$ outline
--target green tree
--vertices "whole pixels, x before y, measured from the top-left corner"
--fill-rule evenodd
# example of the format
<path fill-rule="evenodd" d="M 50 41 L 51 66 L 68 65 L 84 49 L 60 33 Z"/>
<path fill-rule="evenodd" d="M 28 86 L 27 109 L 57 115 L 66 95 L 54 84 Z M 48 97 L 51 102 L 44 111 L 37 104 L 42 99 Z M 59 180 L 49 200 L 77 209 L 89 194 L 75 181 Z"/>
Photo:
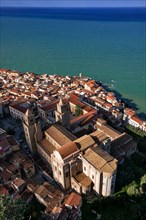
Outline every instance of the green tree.
<path fill-rule="evenodd" d="M 83 111 L 80 105 L 76 105 L 75 114 L 77 116 L 79 116 L 83 114 Z"/>
<path fill-rule="evenodd" d="M 146 184 L 146 174 L 141 177 L 140 185 Z"/>
<path fill-rule="evenodd" d="M 0 196 L 0 219 L 3 220 L 23 220 L 25 219 L 24 215 L 26 210 L 26 204 L 21 200 L 16 200 L 18 201 L 12 200 L 14 199 L 9 196 L 1 195 Z"/>
<path fill-rule="evenodd" d="M 140 185 L 141 187 L 140 188 L 142 192 L 146 192 L 146 174 L 141 177 Z"/>
<path fill-rule="evenodd" d="M 129 188 L 128 186 L 127 193 L 129 196 L 135 196 L 139 195 L 139 191 L 137 187 L 137 185 L 131 185 Z"/>

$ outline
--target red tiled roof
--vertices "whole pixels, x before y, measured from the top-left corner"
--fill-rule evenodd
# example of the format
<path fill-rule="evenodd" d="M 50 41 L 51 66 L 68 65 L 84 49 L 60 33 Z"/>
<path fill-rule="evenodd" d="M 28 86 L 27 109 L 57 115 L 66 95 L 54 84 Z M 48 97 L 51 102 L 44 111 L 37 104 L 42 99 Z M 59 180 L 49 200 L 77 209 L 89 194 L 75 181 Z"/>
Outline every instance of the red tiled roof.
<path fill-rule="evenodd" d="M 88 94 L 92 95 L 95 94 L 91 91 L 86 89 L 82 89 L 82 92 L 88 93 Z"/>
<path fill-rule="evenodd" d="M 5 187 L 1 186 L 0 187 L 0 195 L 8 195 L 9 194 L 7 189 Z"/>
<path fill-rule="evenodd" d="M 87 113 L 74 118 L 71 120 L 70 119 L 70 124 L 73 124 L 81 120 L 84 120 L 88 118 L 89 116 L 94 114 L 95 112 L 96 114 L 96 110 L 93 110 Z"/>
<path fill-rule="evenodd" d="M 72 93 L 68 94 L 70 95 L 69 102 L 73 103 L 75 105 L 81 105 L 79 106 L 83 109 L 81 110 L 84 110 L 88 112 L 94 109 L 92 108 L 87 105 L 86 105 L 83 103 L 79 101 L 79 97 L 76 95 Z"/>
<path fill-rule="evenodd" d="M 69 143 L 65 144 L 57 150 L 60 154 L 62 158 L 63 159 L 74 153 L 78 150 L 77 145 L 73 142 L 67 142 Z"/>
<path fill-rule="evenodd" d="M 89 115 L 83 122 L 82 120 L 81 126 L 85 125 L 92 121 L 93 117 L 94 119 L 94 114 Z"/>
<path fill-rule="evenodd" d="M 27 110 L 27 108 L 24 108 L 19 105 L 10 105 L 11 107 L 25 114 Z"/>
<path fill-rule="evenodd" d="M 132 117 L 133 116 L 134 116 L 136 112 L 132 109 L 128 108 L 125 108 L 124 112 L 128 115 Z"/>
<path fill-rule="evenodd" d="M 73 192 L 72 192 L 69 197 L 68 197 L 64 203 L 65 205 L 78 207 L 81 203 L 81 196 Z"/>
<path fill-rule="evenodd" d="M 144 124 L 143 123 L 143 121 L 139 118 L 136 116 L 132 116 L 131 119 L 136 122 L 140 125 Z"/>
<path fill-rule="evenodd" d="M 100 98 L 96 97 L 97 98 L 93 99 L 94 101 L 99 103 L 101 105 L 105 103 L 105 101 Z"/>
<path fill-rule="evenodd" d="M 46 106 L 42 107 L 42 110 L 46 111 L 55 109 L 57 105 L 57 102 L 58 104 L 59 100 L 54 100 L 56 101 L 51 102 Z"/>
<path fill-rule="evenodd" d="M 9 69 L 1 68 L 0 67 L 0 72 L 9 72 L 10 70 Z"/>
<path fill-rule="evenodd" d="M 112 106 L 112 104 L 107 102 L 106 102 L 103 104 L 107 107 L 111 108 Z"/>

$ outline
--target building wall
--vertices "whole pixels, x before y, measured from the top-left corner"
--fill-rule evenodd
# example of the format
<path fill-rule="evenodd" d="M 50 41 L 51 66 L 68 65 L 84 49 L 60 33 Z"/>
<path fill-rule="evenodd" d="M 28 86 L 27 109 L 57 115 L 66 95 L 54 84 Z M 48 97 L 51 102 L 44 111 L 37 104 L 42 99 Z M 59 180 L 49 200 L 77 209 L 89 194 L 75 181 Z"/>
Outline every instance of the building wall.
<path fill-rule="evenodd" d="M 70 105 L 70 109 L 72 113 L 75 113 L 76 109 L 76 105 L 72 104 L 74 103 L 69 102 Z"/>
<path fill-rule="evenodd" d="M 71 179 L 70 164 L 68 163 L 64 164 L 64 162 L 60 160 L 53 154 L 52 156 L 51 154 L 51 162 L 52 166 L 53 174 L 54 179 L 58 182 L 63 189 L 66 190 L 71 188 Z"/>
<path fill-rule="evenodd" d="M 115 182 L 116 178 L 116 174 L 114 174 L 110 176 L 106 175 L 108 174 L 103 173 L 102 189 L 102 195 L 105 196 L 109 196 L 114 193 Z"/>
<path fill-rule="evenodd" d="M 93 188 L 98 194 L 102 194 L 103 196 L 107 196 L 111 195 L 114 191 L 115 182 L 116 178 L 116 174 L 114 174 L 110 176 L 110 174 L 106 174 L 102 173 L 99 171 L 94 167 L 90 164 L 89 165 L 88 161 L 83 158 L 83 171 L 92 181 L 94 185 Z"/>
<path fill-rule="evenodd" d="M 105 151 L 109 153 L 110 154 L 111 141 L 110 138 L 102 142 L 99 146 L 100 147 Z"/>
<path fill-rule="evenodd" d="M 45 152 L 45 151 L 39 144 L 38 142 L 37 145 L 37 150 L 38 154 L 40 154 L 42 158 L 44 158 L 46 161 L 47 162 L 51 165 L 51 158 L 49 154 Z"/>
<path fill-rule="evenodd" d="M 72 177 L 71 180 L 71 188 L 73 189 L 80 194 L 82 193 L 81 187 L 77 181 L 76 181 L 74 177 Z"/>
<path fill-rule="evenodd" d="M 23 120 L 24 116 L 25 115 L 21 112 L 10 106 L 9 107 L 9 108 L 11 116 L 17 119 Z"/>
<path fill-rule="evenodd" d="M 52 166 L 53 174 L 54 179 L 61 185 L 61 187 L 65 189 L 64 178 L 63 165 L 64 164 L 59 161 L 58 160 L 55 156 L 53 157 L 51 157 L 51 162 Z"/>
<path fill-rule="evenodd" d="M 140 127 L 138 128 L 142 127 L 136 122 L 131 119 L 128 121 L 129 124 L 135 127 Z"/>
<path fill-rule="evenodd" d="M 51 136 L 46 133 L 48 132 L 45 132 L 46 139 L 57 149 L 58 149 L 62 146 L 56 142 Z"/>
<path fill-rule="evenodd" d="M 28 145 L 29 146 L 31 151 L 34 152 L 36 151 L 36 145 L 34 136 L 35 134 L 35 128 L 33 124 L 31 125 L 26 125 L 24 122 L 23 124 L 24 130 L 26 141 Z"/>

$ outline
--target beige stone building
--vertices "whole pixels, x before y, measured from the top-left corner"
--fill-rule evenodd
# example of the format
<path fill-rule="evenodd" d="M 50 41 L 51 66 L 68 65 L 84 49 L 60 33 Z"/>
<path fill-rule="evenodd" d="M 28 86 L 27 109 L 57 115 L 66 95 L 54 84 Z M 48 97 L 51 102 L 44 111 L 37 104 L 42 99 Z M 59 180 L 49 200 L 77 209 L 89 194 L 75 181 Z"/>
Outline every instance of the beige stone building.
<path fill-rule="evenodd" d="M 37 151 L 51 166 L 51 154 L 52 154 L 54 150 L 58 149 L 65 144 L 71 141 L 73 141 L 77 138 L 74 135 L 59 124 L 57 123 L 50 125 L 48 129 L 45 131 L 44 135 L 45 137 L 39 141 L 37 143 Z"/>
<path fill-rule="evenodd" d="M 98 145 L 99 147 L 110 154 L 111 143 L 111 139 L 103 132 L 99 130 L 92 132 L 90 135 L 93 139 Z"/>
<path fill-rule="evenodd" d="M 105 196 L 111 195 L 114 191 L 115 182 L 116 176 L 117 164 L 117 160 L 115 159 L 106 152 L 110 152 L 110 144 L 109 137 L 105 135 L 102 131 L 98 131 L 94 132 L 89 135 L 83 135 L 82 137 L 78 138 L 75 136 L 64 127 L 58 123 L 51 124 L 45 132 L 43 137 L 39 124 L 35 124 L 33 112 L 29 109 L 28 109 L 25 115 L 24 120 L 24 128 L 27 142 L 32 152 L 37 152 L 48 162 L 51 167 L 53 172 L 53 176 L 56 181 L 64 190 L 68 190 L 73 189 L 79 193 L 83 193 L 85 194 L 89 192 L 93 189 L 96 193 L 101 194 Z M 61 112 L 63 112 L 62 106 L 65 105 L 65 110 L 67 105 L 63 103 L 61 99 L 57 108 Z M 102 146 L 103 150 L 100 148 Z"/>
<path fill-rule="evenodd" d="M 23 125 L 26 141 L 32 153 L 35 153 L 37 150 L 36 143 L 41 140 L 42 140 L 42 133 L 41 128 L 39 123 L 35 123 L 35 118 L 33 113 L 31 109 L 27 109 L 26 113 L 25 113 L 23 121 Z"/>
<path fill-rule="evenodd" d="M 85 194 L 91 191 L 92 185 L 95 192 L 104 196 L 110 196 L 114 191 L 116 177 L 117 165 L 117 160 L 115 159 L 106 152 L 97 146 L 91 147 L 84 152 L 78 148 L 76 144 L 71 142 L 66 144 L 57 150 L 52 153 L 51 157 L 51 161 L 54 179 L 58 182 L 63 189 L 66 190 L 71 188 L 75 190 L 79 193 L 83 193 Z"/>
<path fill-rule="evenodd" d="M 69 125 L 70 117 L 70 109 L 69 105 L 68 100 L 60 99 L 59 103 L 57 103 L 57 110 L 55 111 L 55 115 L 56 121 L 58 121 L 64 126 L 65 126 Z"/>
<path fill-rule="evenodd" d="M 67 190 L 71 188 L 71 177 L 76 174 L 79 170 L 78 161 L 77 159 L 79 155 L 79 150 L 76 144 L 75 143 L 70 141 L 71 142 L 69 142 L 65 144 L 61 147 L 53 152 L 53 154 L 51 154 L 51 163 L 53 172 L 53 176 L 54 178 L 60 185 L 64 190 Z"/>
<path fill-rule="evenodd" d="M 92 181 L 94 185 L 93 184 L 93 189 L 99 194 L 103 195 L 104 196 L 108 196 L 112 194 L 113 194 L 115 185 L 116 176 L 117 166 L 117 162 L 119 162 L 107 153 L 98 147 L 93 147 L 88 149 L 87 150 L 83 156 L 83 171 Z"/>
<path fill-rule="evenodd" d="M 93 189 L 96 193 L 104 196 L 108 196 L 113 194 L 115 185 L 117 166 L 117 160 L 109 154 L 111 151 L 111 141 L 113 148 L 113 143 L 122 135 L 113 129 L 107 126 L 105 121 L 97 120 L 95 127 L 97 130 L 93 132 L 88 135 L 84 135 L 78 138 L 65 128 L 69 119 L 70 110 L 67 102 L 61 99 L 57 104 L 56 117 L 57 122 L 50 125 L 43 135 L 39 124 L 35 123 L 34 116 L 31 110 L 28 109 L 24 117 L 24 122 L 23 122 L 26 139 L 29 146 L 32 152 L 36 152 L 51 166 L 54 178 L 63 190 L 68 190 L 73 189 L 81 194 L 85 194 L 89 192 Z"/>

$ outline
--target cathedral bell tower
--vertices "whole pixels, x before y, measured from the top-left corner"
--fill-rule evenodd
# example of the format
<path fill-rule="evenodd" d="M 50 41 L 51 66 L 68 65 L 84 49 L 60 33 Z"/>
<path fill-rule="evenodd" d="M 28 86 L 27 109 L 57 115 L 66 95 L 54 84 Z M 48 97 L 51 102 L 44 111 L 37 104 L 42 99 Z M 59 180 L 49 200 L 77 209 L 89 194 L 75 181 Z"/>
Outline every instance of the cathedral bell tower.
<path fill-rule="evenodd" d="M 69 124 L 70 120 L 70 116 L 69 111 L 70 111 L 69 106 L 69 104 L 67 103 L 61 98 L 58 104 L 57 105 L 57 110 L 55 111 L 55 115 L 56 121 L 58 121 L 64 126 L 70 125 Z"/>
<path fill-rule="evenodd" d="M 35 133 L 36 129 L 35 128 L 35 118 L 33 113 L 31 109 L 27 109 L 27 110 L 24 116 L 23 125 L 25 135 L 26 141 L 32 153 L 35 153 L 36 152 L 36 148 Z"/>

